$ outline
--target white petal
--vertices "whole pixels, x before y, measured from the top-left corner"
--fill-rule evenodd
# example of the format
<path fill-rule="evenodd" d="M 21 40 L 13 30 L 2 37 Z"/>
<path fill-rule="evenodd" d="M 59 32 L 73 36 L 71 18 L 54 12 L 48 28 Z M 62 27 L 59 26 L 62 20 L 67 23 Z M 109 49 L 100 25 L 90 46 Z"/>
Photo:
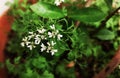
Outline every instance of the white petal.
<path fill-rule="evenodd" d="M 64 2 L 64 0 L 61 0 L 61 2 Z"/>
<path fill-rule="evenodd" d="M 47 50 L 46 49 L 46 47 L 42 42 L 41 47 L 41 51 Z"/>
<path fill-rule="evenodd" d="M 33 49 L 32 45 L 28 45 L 30 46 L 26 46 L 31 50 Z"/>
<path fill-rule="evenodd" d="M 55 30 L 55 25 L 54 24 L 49 27 L 54 30 Z"/>
<path fill-rule="evenodd" d="M 51 50 L 51 55 L 54 55 L 55 51 L 56 52 L 58 51 L 55 49 L 53 50 Z"/>
<path fill-rule="evenodd" d="M 58 40 L 62 39 L 60 38 L 64 36 L 60 34 L 58 34 L 57 38 L 58 36 Z"/>
<path fill-rule="evenodd" d="M 27 32 L 32 35 L 33 35 L 33 32 Z"/>
<path fill-rule="evenodd" d="M 51 41 L 51 45 L 54 46 L 56 43 L 53 41 Z"/>
<path fill-rule="evenodd" d="M 52 37 L 52 33 L 50 32 L 48 32 L 48 36 L 51 38 Z"/>
<path fill-rule="evenodd" d="M 43 50 L 45 49 L 41 48 L 41 52 L 45 51 Z"/>
<path fill-rule="evenodd" d="M 40 42 L 40 40 L 35 40 L 35 44 L 39 44 Z"/>
<path fill-rule="evenodd" d="M 61 2 L 59 0 L 55 0 L 54 4 L 57 6 L 60 5 Z"/>
<path fill-rule="evenodd" d="M 51 52 L 51 55 L 54 55 L 54 52 Z"/>
<path fill-rule="evenodd" d="M 59 32 L 57 29 L 54 33 L 54 35 L 57 35 Z"/>
<path fill-rule="evenodd" d="M 22 41 L 21 46 L 24 47 L 25 45 L 24 41 L 23 43 Z"/>
<path fill-rule="evenodd" d="M 46 30 L 47 29 L 42 29 L 43 34 Z"/>
<path fill-rule="evenodd" d="M 45 39 L 45 36 L 43 35 L 41 35 L 41 39 Z"/>
<path fill-rule="evenodd" d="M 51 43 L 47 42 L 48 46 L 50 46 L 50 44 Z"/>
<path fill-rule="evenodd" d="M 32 42 L 30 42 L 26 41 L 25 44 L 28 45 Z"/>
<path fill-rule="evenodd" d="M 37 29 L 37 31 L 41 34 L 42 34 L 47 30 L 43 28 L 44 29 Z"/>
<path fill-rule="evenodd" d="M 40 33 L 43 32 L 39 29 L 36 30 Z"/>
<path fill-rule="evenodd" d="M 29 35 L 28 38 L 28 40 L 31 40 L 33 37 L 33 35 Z"/>
<path fill-rule="evenodd" d="M 23 41 L 27 41 L 28 39 L 28 37 L 26 37 L 21 40 Z"/>

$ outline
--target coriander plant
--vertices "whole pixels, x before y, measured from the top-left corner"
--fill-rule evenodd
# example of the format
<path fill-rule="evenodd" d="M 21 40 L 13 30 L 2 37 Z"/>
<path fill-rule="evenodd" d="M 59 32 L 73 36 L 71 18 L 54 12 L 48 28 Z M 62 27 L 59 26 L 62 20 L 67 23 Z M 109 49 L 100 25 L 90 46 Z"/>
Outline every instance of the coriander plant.
<path fill-rule="evenodd" d="M 119 2 L 114 4 L 118 6 L 114 7 L 111 5 L 115 2 L 111 0 L 96 0 L 89 3 L 89 0 L 40 0 L 33 4 L 32 5 L 31 1 L 25 0 L 21 3 L 19 5 L 19 0 L 14 0 L 14 5 L 12 5 L 9 14 L 13 16 L 14 17 L 14 21 L 12 27 L 11 33 L 9 35 L 9 40 L 6 48 L 6 52 L 7 58 L 5 64 L 4 64 L 8 72 L 8 74 L 9 78 L 93 78 L 93 76 L 99 72 L 111 59 L 111 57 L 116 53 L 114 53 L 120 44 L 120 23 L 119 25 L 120 19 L 120 6 Z M 118 68 L 107 78 L 113 78 L 120 77 L 120 73 L 119 75 L 120 70 Z"/>

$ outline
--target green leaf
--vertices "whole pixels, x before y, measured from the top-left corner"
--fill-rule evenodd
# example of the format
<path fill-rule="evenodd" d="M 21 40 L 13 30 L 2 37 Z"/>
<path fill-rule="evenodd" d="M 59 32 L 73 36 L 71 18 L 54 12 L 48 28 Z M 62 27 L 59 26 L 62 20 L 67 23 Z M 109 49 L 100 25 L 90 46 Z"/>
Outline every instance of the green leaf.
<path fill-rule="evenodd" d="M 56 19 L 61 18 L 65 16 L 64 12 L 58 7 L 54 5 L 47 3 L 43 2 L 39 2 L 29 7 L 32 9 L 33 13 L 34 12 L 40 16 L 46 18 Z"/>
<path fill-rule="evenodd" d="M 22 71 L 20 74 L 20 78 L 40 78 L 38 73 L 31 69 L 32 68 L 27 67 L 26 70 L 27 71 Z"/>
<path fill-rule="evenodd" d="M 43 57 L 39 57 L 32 60 L 32 65 L 37 68 L 40 69 L 45 69 L 47 65 L 46 59 Z"/>
<path fill-rule="evenodd" d="M 19 56 L 14 59 L 14 63 L 17 64 L 20 62 L 21 57 Z"/>
<path fill-rule="evenodd" d="M 107 29 L 103 29 L 101 30 L 97 33 L 96 37 L 102 40 L 111 40 L 115 38 L 115 33 Z"/>
<path fill-rule="evenodd" d="M 46 70 L 40 78 L 54 78 L 54 75 L 51 73 L 50 73 Z"/>
<path fill-rule="evenodd" d="M 104 13 L 108 13 L 108 12 L 110 8 L 109 9 L 109 4 L 105 2 L 107 1 L 104 0 L 96 0 L 95 2 L 95 6 L 99 7 Z M 108 0 L 110 4 L 111 1 L 112 0 Z"/>
<path fill-rule="evenodd" d="M 88 57 L 92 55 L 92 53 L 91 48 L 87 48 L 85 51 L 85 55 Z"/>
<path fill-rule="evenodd" d="M 76 10 L 72 12 L 71 12 L 68 14 L 70 18 L 75 19 L 73 20 L 78 20 L 84 22 L 94 22 L 101 21 L 105 16 L 105 15 L 100 9 L 96 8 L 81 8 L 83 9 Z"/>
<path fill-rule="evenodd" d="M 77 52 L 72 51 L 68 53 L 68 59 L 70 60 L 74 60 L 75 58 L 75 53 Z"/>
<path fill-rule="evenodd" d="M 106 3 L 109 8 L 111 9 L 112 7 L 113 0 L 105 0 Z"/>
<path fill-rule="evenodd" d="M 8 70 L 10 73 L 13 72 L 14 72 L 14 68 L 15 68 L 13 64 L 11 63 L 9 59 L 7 59 L 5 65 L 6 63 L 6 66 Z"/>
<path fill-rule="evenodd" d="M 33 74 L 33 69 L 32 71 L 29 67 L 27 70 L 26 68 L 26 73 L 25 73 L 27 77 L 31 77 Z"/>

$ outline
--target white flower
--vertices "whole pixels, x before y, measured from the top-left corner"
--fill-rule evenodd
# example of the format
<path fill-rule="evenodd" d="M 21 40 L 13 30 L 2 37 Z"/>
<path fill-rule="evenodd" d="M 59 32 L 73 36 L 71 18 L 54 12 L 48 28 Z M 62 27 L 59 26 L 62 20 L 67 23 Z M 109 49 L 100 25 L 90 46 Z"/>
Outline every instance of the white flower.
<path fill-rule="evenodd" d="M 42 53 L 45 49 L 46 50 L 47 47 L 42 43 L 41 46 L 41 51 Z"/>
<path fill-rule="evenodd" d="M 31 32 L 27 32 L 29 33 L 28 40 L 29 40 L 35 36 L 36 36 L 36 33 Z"/>
<path fill-rule="evenodd" d="M 61 5 L 60 4 L 60 1 L 59 0 L 55 0 L 54 4 L 57 6 Z"/>
<path fill-rule="evenodd" d="M 31 32 L 27 32 L 31 35 L 35 34 L 32 32 Z"/>
<path fill-rule="evenodd" d="M 41 41 L 42 40 L 35 40 L 35 44 L 39 44 Z"/>
<path fill-rule="evenodd" d="M 57 30 L 52 33 L 56 36 L 59 32 L 58 30 Z"/>
<path fill-rule="evenodd" d="M 56 43 L 52 41 L 51 40 L 51 45 L 48 41 L 47 43 L 48 45 L 47 49 L 47 53 L 51 53 L 51 55 L 55 55 L 53 54 L 59 50 L 55 49 L 54 50 L 54 46 Z"/>
<path fill-rule="evenodd" d="M 28 37 L 26 37 L 22 39 L 21 46 L 24 47 L 25 45 L 29 45 L 31 43 L 28 41 Z"/>
<path fill-rule="evenodd" d="M 41 39 L 45 39 L 47 38 L 43 35 L 41 35 Z"/>
<path fill-rule="evenodd" d="M 40 35 L 36 35 L 34 39 L 35 39 L 35 44 L 39 44 L 41 41 Z"/>
<path fill-rule="evenodd" d="M 26 46 L 31 50 L 36 47 L 32 41 L 30 44 L 31 45 Z"/>
<path fill-rule="evenodd" d="M 47 53 L 49 53 L 49 52 L 52 48 L 50 43 L 48 42 L 47 41 L 48 46 L 47 49 Z"/>
<path fill-rule="evenodd" d="M 50 44 L 51 43 L 47 42 L 48 46 L 50 46 Z"/>
<path fill-rule="evenodd" d="M 25 43 L 23 42 L 21 42 L 21 46 L 24 47 L 25 45 Z"/>
<path fill-rule="evenodd" d="M 56 43 L 52 41 L 51 40 L 51 44 L 53 47 Z"/>
<path fill-rule="evenodd" d="M 49 52 L 52 48 L 53 47 L 49 46 L 47 48 L 47 53 L 49 53 Z"/>
<path fill-rule="evenodd" d="M 48 33 L 49 38 L 53 37 L 54 39 L 55 37 L 58 33 L 58 29 L 57 31 L 49 32 Z"/>
<path fill-rule="evenodd" d="M 37 29 L 37 31 L 41 34 L 42 34 L 47 30 L 43 28 L 44 29 Z"/>
<path fill-rule="evenodd" d="M 52 56 L 53 55 L 55 55 L 53 54 L 59 50 L 53 49 L 50 51 Z"/>
<path fill-rule="evenodd" d="M 48 32 L 49 39 L 50 38 L 54 36 L 51 32 Z"/>
<path fill-rule="evenodd" d="M 28 37 L 25 37 L 21 40 L 25 42 L 28 41 Z"/>
<path fill-rule="evenodd" d="M 55 25 L 54 24 L 49 27 L 54 30 L 55 30 Z"/>
<path fill-rule="evenodd" d="M 63 0 L 55 0 L 54 4 L 57 6 L 58 6 L 63 2 L 65 1 Z"/>
<path fill-rule="evenodd" d="M 57 35 L 58 40 L 62 39 L 60 38 L 64 36 L 60 34 Z"/>

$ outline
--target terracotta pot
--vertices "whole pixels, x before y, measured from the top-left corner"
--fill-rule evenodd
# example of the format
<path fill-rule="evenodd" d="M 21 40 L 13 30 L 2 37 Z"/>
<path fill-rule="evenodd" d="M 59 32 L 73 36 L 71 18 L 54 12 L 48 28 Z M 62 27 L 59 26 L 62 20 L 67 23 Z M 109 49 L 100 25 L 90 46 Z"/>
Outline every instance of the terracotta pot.
<path fill-rule="evenodd" d="M 7 12 L 9 8 L 9 7 L 4 4 L 8 1 L 12 1 L 13 3 L 13 0 L 1 0 L 0 7 L 1 11 L 0 9 L 0 62 L 2 62 L 2 64 L 5 60 L 5 55 L 4 51 L 7 41 L 8 38 L 7 38 L 9 31 L 10 33 L 12 23 L 13 21 L 13 17 L 8 15 L 7 16 Z M 0 70 L 0 78 L 7 78 L 5 68 L 1 69 Z M 38 1 L 36 0 L 28 0 L 28 2 L 32 3 L 36 3 Z M 20 3 L 24 0 L 20 0 L 20 2 L 18 3 Z"/>
<path fill-rule="evenodd" d="M 7 15 L 6 14 L 6 13 L 0 17 L 0 62 L 4 62 L 5 60 L 5 56 L 4 51 L 7 40 L 7 36 L 9 31 L 10 31 L 10 27 L 12 23 L 12 19 L 11 21 L 12 17 Z M 0 78 L 5 78 L 6 74 L 5 76 L 5 71 L 6 70 L 2 69 L 0 71 Z"/>
<path fill-rule="evenodd" d="M 6 14 L 7 13 L 7 11 L 10 8 L 4 4 L 8 1 L 10 1 L 10 0 L 1 0 L 1 3 L 0 3 L 0 62 L 2 62 L 3 63 L 5 61 L 5 54 L 4 53 L 5 46 L 7 41 L 7 36 L 9 31 L 10 31 L 10 26 L 11 26 L 13 20 L 11 20 L 12 18 L 11 16 L 9 16 Z M 5 68 L 0 69 L 0 78 L 7 78 L 7 76 L 6 76 L 6 71 L 5 71 Z M 12 1 L 12 0 L 11 0 Z"/>

